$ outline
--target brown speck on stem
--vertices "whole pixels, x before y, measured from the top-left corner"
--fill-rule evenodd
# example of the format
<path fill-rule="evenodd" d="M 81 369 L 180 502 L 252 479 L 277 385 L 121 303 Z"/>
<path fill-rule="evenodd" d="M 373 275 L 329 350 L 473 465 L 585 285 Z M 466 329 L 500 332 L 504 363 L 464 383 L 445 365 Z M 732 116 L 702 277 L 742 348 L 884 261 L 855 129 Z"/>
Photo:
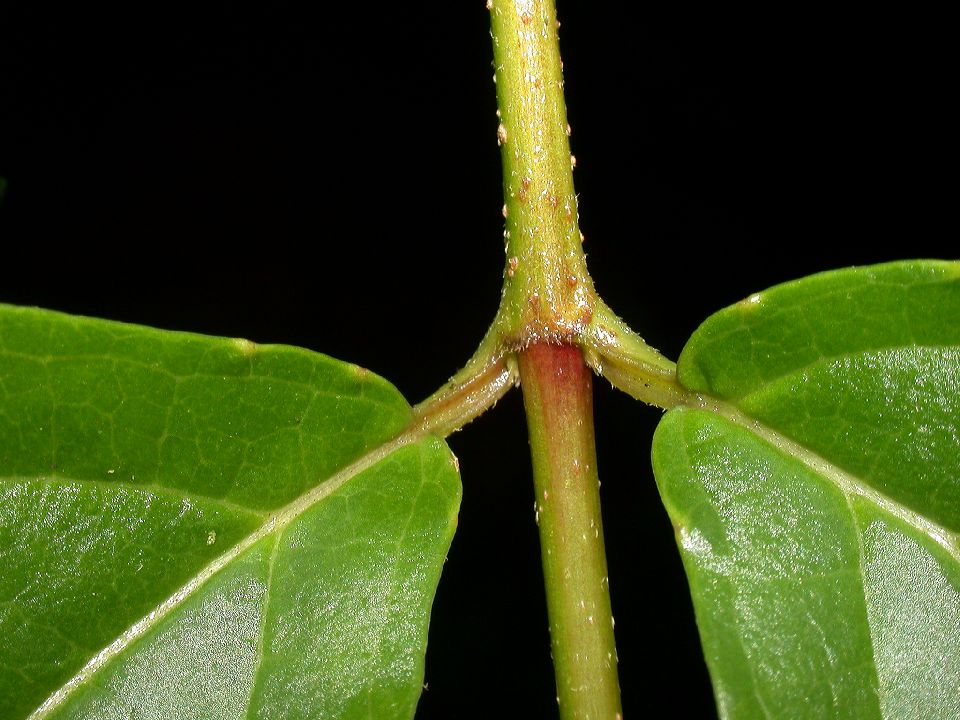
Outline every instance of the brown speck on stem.
<path fill-rule="evenodd" d="M 551 206 L 555 211 L 559 205 L 559 200 L 558 196 L 554 194 L 550 194 L 548 198 L 549 202 Z"/>
<path fill-rule="evenodd" d="M 503 204 L 502 210 L 502 214 L 504 218 L 508 218 L 508 208 L 506 204 Z"/>
<path fill-rule="evenodd" d="M 512 278 L 514 276 L 517 269 L 519 265 L 519 261 L 518 257 L 514 256 L 509 258 L 508 263 L 507 275 Z"/>
<path fill-rule="evenodd" d="M 521 187 L 517 195 L 519 202 L 526 202 L 527 196 L 527 192 L 530 186 L 531 182 L 530 178 L 523 178 L 521 181 Z"/>
<path fill-rule="evenodd" d="M 576 168 L 577 164 L 577 160 L 575 155 L 571 154 L 570 158 L 571 168 Z"/>

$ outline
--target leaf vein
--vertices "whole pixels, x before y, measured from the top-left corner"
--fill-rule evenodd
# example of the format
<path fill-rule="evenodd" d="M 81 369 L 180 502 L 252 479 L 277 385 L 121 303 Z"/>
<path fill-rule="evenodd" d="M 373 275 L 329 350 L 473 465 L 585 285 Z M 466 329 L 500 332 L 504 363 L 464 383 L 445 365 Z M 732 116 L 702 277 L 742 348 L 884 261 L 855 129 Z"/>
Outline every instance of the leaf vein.
<path fill-rule="evenodd" d="M 27 720 L 40 720 L 47 717 L 94 675 L 109 665 L 111 661 L 160 622 L 224 568 L 264 537 L 280 531 L 305 512 L 334 492 L 351 478 L 372 467 L 399 449 L 422 439 L 425 433 L 420 431 L 403 433 L 374 449 L 319 483 L 312 489 L 300 496 L 278 511 L 267 516 L 258 528 L 212 561 L 185 584 L 94 656 L 88 663 L 51 695 L 28 716 Z"/>
<path fill-rule="evenodd" d="M 260 636 L 254 661 L 252 680 L 250 686 L 250 692 L 247 699 L 247 708 L 245 716 L 248 720 L 253 709 L 253 702 L 257 687 L 260 683 L 260 676 L 266 645 L 266 637 L 274 571 L 276 558 L 279 552 L 282 531 L 280 531 L 275 539 L 268 563 L 266 582 L 262 605 L 262 614 Z"/>
<path fill-rule="evenodd" d="M 834 464 L 809 448 L 759 421 L 731 404 L 706 395 L 697 395 L 687 399 L 688 406 L 714 413 L 751 432 L 780 451 L 798 460 L 816 473 L 831 481 L 847 498 L 858 497 L 866 500 L 882 511 L 898 519 L 931 538 L 947 552 L 952 559 L 960 563 L 960 539 L 956 533 L 934 522 L 878 490 L 862 479 Z"/>

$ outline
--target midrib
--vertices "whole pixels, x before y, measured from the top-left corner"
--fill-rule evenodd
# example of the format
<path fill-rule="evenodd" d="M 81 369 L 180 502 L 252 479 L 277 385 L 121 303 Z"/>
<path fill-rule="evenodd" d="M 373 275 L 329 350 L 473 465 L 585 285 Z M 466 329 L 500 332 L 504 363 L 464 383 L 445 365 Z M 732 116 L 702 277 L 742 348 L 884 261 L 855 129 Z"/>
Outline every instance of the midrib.
<path fill-rule="evenodd" d="M 709 396 L 690 393 L 685 399 L 685 406 L 711 412 L 746 430 L 788 456 L 798 460 L 806 467 L 835 486 L 845 497 L 855 528 L 858 547 L 858 568 L 866 593 L 866 579 L 864 575 L 864 555 L 862 531 L 853 508 L 852 498 L 861 498 L 872 504 L 878 509 L 899 520 L 931 539 L 947 552 L 954 561 L 960 563 L 960 537 L 956 534 L 874 488 L 865 481 L 835 465 L 805 446 L 780 433 L 745 413 L 735 406 Z M 883 717 L 882 689 L 878 679 L 878 717 Z M 871 647 L 875 642 L 873 622 L 868 613 L 866 620 L 870 629 Z"/>
<path fill-rule="evenodd" d="M 867 482 L 835 465 L 810 449 L 748 415 L 735 406 L 710 396 L 690 393 L 685 399 L 685 406 L 714 413 L 747 430 L 784 453 L 798 460 L 811 470 L 835 485 L 849 501 L 855 497 L 865 499 L 879 509 L 929 537 L 946 551 L 952 559 L 960 563 L 960 539 L 957 534 L 931 520 L 873 487 Z"/>
<path fill-rule="evenodd" d="M 421 431 L 404 433 L 372 450 L 277 511 L 263 515 L 265 521 L 256 530 L 209 563 L 192 578 L 93 657 L 72 677 L 47 698 L 26 720 L 41 720 L 47 717 L 91 677 L 103 669 L 135 641 L 148 632 L 225 567 L 265 537 L 284 528 L 312 507 L 333 493 L 349 480 L 375 465 L 399 449 L 422 439 L 426 433 Z"/>

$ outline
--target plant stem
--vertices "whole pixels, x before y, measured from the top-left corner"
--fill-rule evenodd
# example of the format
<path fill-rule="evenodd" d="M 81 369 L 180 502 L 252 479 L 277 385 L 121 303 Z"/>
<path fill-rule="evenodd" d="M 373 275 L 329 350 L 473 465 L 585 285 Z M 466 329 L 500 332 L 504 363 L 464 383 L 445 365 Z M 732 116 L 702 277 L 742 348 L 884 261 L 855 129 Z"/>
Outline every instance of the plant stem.
<path fill-rule="evenodd" d="M 621 713 L 616 654 L 600 508 L 599 489 L 593 425 L 591 372 L 585 363 L 581 349 L 575 346 L 537 343 L 520 353 L 519 366 L 529 430 L 535 490 L 535 507 L 539 528 L 560 716 L 566 720 L 620 720 Z"/>
<path fill-rule="evenodd" d="M 491 17 L 499 122 L 497 132 L 503 166 L 506 264 L 502 302 L 491 332 L 505 352 L 519 352 L 519 369 L 528 421 L 553 654 L 561 717 L 567 720 L 617 720 L 621 716 L 614 641 L 600 510 L 592 415 L 592 382 L 581 345 L 589 350 L 595 367 L 603 363 L 606 345 L 618 345 L 629 331 L 598 299 L 585 264 L 572 171 L 575 164 L 570 152 L 555 8 L 552 0 L 488 0 Z M 673 366 L 637 338 L 641 362 L 652 366 L 654 374 L 672 377 Z"/>
<path fill-rule="evenodd" d="M 498 103 L 497 137 L 503 165 L 506 263 L 503 300 L 498 317 L 508 341 L 518 347 L 537 340 L 573 341 L 591 321 L 596 296 L 582 250 L 572 172 L 555 11 L 551 0 L 490 0 L 490 8 Z"/>
<path fill-rule="evenodd" d="M 533 342 L 572 343 L 585 348 L 587 363 L 619 385 L 632 378 L 628 392 L 643 400 L 666 408 L 676 404 L 681 393 L 675 382 L 675 365 L 641 339 L 606 306 L 596 293 L 586 265 L 573 180 L 574 159 L 571 155 L 555 9 L 552 0 L 488 0 L 491 17 L 499 122 L 497 132 L 503 166 L 506 262 L 502 300 L 491 334 L 501 352 L 517 351 Z"/>

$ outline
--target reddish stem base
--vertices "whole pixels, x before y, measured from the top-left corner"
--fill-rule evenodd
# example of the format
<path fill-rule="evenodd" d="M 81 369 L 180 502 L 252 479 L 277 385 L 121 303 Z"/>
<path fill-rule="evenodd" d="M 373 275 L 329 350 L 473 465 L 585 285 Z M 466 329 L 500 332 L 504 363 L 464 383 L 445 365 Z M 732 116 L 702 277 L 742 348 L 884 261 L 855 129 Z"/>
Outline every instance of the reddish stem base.
<path fill-rule="evenodd" d="M 520 353 L 519 362 L 532 454 L 537 512 L 550 623 L 551 640 L 561 715 L 564 719 L 618 720 L 622 719 L 601 516 L 592 409 L 592 375 L 578 346 L 535 344 Z"/>

